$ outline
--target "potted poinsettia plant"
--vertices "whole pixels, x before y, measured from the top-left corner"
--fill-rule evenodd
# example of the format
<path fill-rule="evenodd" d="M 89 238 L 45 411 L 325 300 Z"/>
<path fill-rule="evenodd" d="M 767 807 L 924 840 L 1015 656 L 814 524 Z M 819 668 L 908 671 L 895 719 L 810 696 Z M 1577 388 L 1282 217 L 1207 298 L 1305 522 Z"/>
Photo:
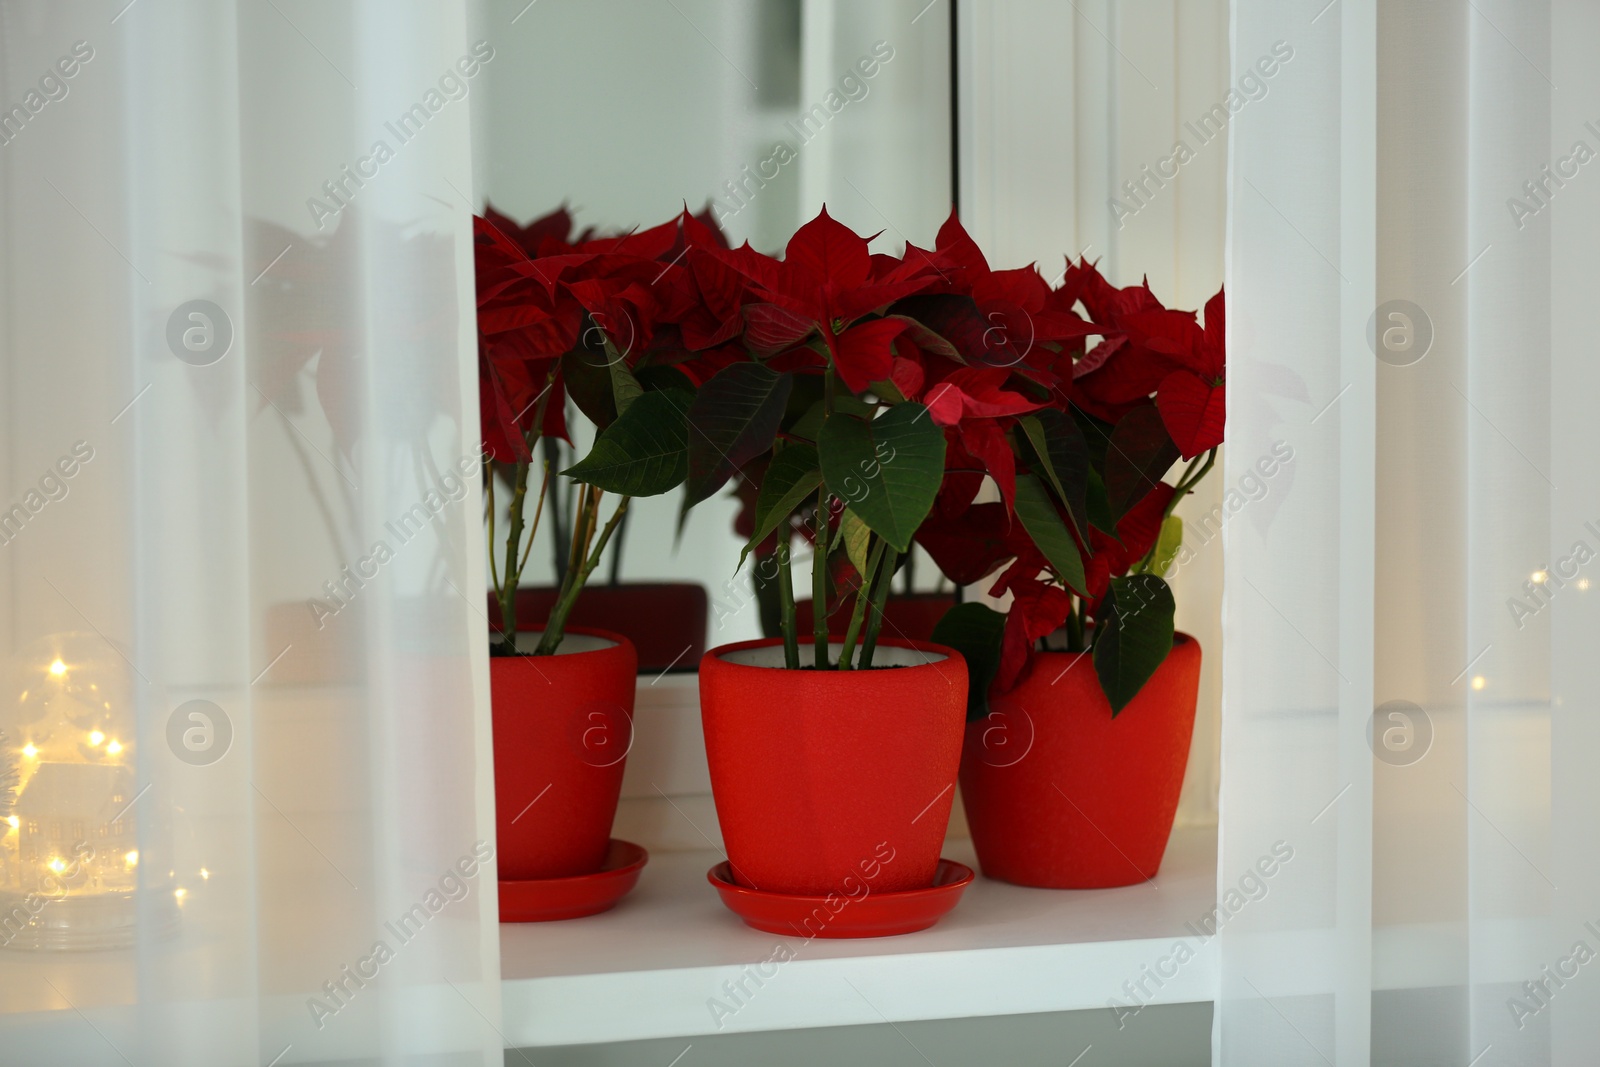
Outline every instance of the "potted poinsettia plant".
<path fill-rule="evenodd" d="M 988 592 L 1011 599 L 1003 613 L 979 603 L 962 604 L 941 620 L 935 636 L 963 650 L 974 670 L 970 718 L 961 776 L 963 803 L 984 874 L 1026 885 L 1081 889 L 1130 884 L 1155 876 L 1171 830 L 1188 756 L 1202 655 L 1196 640 L 1173 630 L 1174 599 L 1163 577 L 1179 550 L 1183 528 L 1173 509 L 1213 467 L 1224 426 L 1224 304 L 1221 292 L 1207 304 L 1203 326 L 1194 313 L 1165 309 L 1146 286 L 1115 289 L 1087 262 L 1070 266 L 1050 302 L 1060 312 L 1080 305 L 1097 341 L 1058 366 L 1049 404 L 1003 419 L 1007 454 L 995 466 L 1015 469 L 1014 523 L 1007 523 L 1004 504 L 974 503 L 945 512 L 925 528 L 923 543 L 942 565 L 966 578 L 996 577 Z"/>
<path fill-rule="evenodd" d="M 946 439 L 926 408 L 893 385 L 896 374 L 912 374 L 918 336 L 933 337 L 920 323 L 888 311 L 897 302 L 937 284 L 941 263 L 920 252 L 899 259 L 870 254 L 867 241 L 824 213 L 795 233 L 780 260 L 744 248 L 689 247 L 683 267 L 723 330 L 684 367 L 699 382 L 685 416 L 688 501 L 704 500 L 736 474 L 757 482 L 748 552 L 782 531 L 775 550 L 758 563 L 758 580 L 777 586 L 780 636 L 713 648 L 699 664 L 702 713 L 713 791 L 733 878 L 739 885 L 767 892 L 821 895 L 838 891 L 872 861 L 876 892 L 929 888 L 935 876 L 958 768 L 966 700 L 966 667 L 954 649 L 905 639 L 886 626 L 883 608 L 891 583 L 944 479 Z M 790 533 L 813 544 L 812 597 L 848 597 L 848 621 L 836 638 L 820 614 L 805 633 L 799 627 Z"/>
<path fill-rule="evenodd" d="M 565 608 L 571 623 L 624 633 L 635 646 L 641 672 L 659 672 L 678 664 L 694 664 L 705 649 L 710 598 L 699 583 L 678 581 L 622 581 L 620 572 L 630 519 L 625 511 L 609 543 L 609 561 L 582 586 L 584 594 Z M 565 429 L 578 413 L 603 427 L 616 415 L 607 360 L 628 355 L 641 343 L 633 317 L 613 318 L 601 304 L 584 319 L 561 317 L 564 372 L 557 375 L 547 407 L 553 431 L 542 435 L 538 443 L 542 466 L 559 471 L 572 453 Z M 580 512 L 584 502 L 568 479 L 553 492 L 542 492 L 537 501 L 547 542 L 553 585 L 517 585 L 514 606 L 519 625 L 539 625 L 556 611 L 566 589 L 574 539 L 581 534 Z M 564 206 L 524 225 L 490 207 L 485 208 L 483 223 L 522 249 L 530 261 L 581 254 L 600 248 L 593 226 L 575 234 L 572 216 Z M 513 463 L 494 464 L 495 483 L 502 494 L 513 494 L 517 469 Z M 715 241 L 726 244 L 708 211 L 696 217 Z M 488 598 L 491 625 L 502 625 L 499 595 Z M 637 255 L 649 254 L 642 241 L 630 240 L 622 248 Z M 656 319 L 655 334 L 670 333 L 679 325 Z M 610 354 L 598 343 L 603 334 L 612 340 Z M 663 233 L 653 232 L 647 237 L 659 247 Z M 578 330 L 577 341 L 568 340 L 575 325 Z"/>
<path fill-rule="evenodd" d="M 575 607 L 635 497 L 667 492 L 682 482 L 681 464 L 658 463 L 652 442 L 625 439 L 628 421 L 687 404 L 682 375 L 654 379 L 647 373 L 658 350 L 676 350 L 655 284 L 684 237 L 679 219 L 644 232 L 564 243 L 564 234 L 536 247 L 534 254 L 489 218 L 475 221 L 481 408 L 485 457 L 507 475 L 511 496 L 502 544 L 495 528 L 494 477 L 487 479 L 491 570 L 497 611 L 490 659 L 502 914 L 508 900 L 525 899 L 530 885 L 595 873 L 620 861 L 618 844 L 609 839 L 630 739 L 638 654 L 622 633 L 572 623 Z M 563 578 L 541 619 L 526 619 L 519 581 L 554 485 L 567 478 L 578 483 Z M 564 472 L 540 461 L 543 439 L 570 439 L 565 420 L 568 396 L 601 427 L 590 453 Z M 627 470 L 602 486 L 581 481 L 584 472 Z M 642 866 L 643 852 L 633 845 L 621 857 Z"/>

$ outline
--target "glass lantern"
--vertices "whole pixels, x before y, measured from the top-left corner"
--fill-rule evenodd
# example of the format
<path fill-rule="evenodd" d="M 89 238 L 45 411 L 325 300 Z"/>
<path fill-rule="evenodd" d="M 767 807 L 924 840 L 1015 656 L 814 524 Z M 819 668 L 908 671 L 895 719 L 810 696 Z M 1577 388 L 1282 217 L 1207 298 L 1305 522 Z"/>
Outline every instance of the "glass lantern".
<path fill-rule="evenodd" d="M 141 893 L 156 906 L 146 919 L 158 934 L 177 929 L 179 905 L 168 879 L 148 876 L 141 867 L 136 804 L 151 802 L 139 794 L 134 759 L 133 689 L 129 664 L 97 634 L 69 633 L 44 638 L 24 651 L 11 663 L 9 699 L 0 699 L 0 869 L 0 948 L 76 950 L 116 948 L 134 943 Z"/>

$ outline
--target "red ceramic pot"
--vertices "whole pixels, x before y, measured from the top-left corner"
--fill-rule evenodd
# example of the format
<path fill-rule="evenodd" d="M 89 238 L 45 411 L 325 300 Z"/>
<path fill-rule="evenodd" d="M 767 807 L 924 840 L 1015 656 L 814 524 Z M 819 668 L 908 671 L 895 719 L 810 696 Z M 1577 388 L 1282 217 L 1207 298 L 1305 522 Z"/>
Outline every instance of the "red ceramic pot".
<path fill-rule="evenodd" d="M 630 741 L 638 660 L 632 644 L 620 633 L 570 626 L 557 654 L 549 656 L 490 657 L 490 668 L 499 878 L 506 880 L 561 878 L 596 872 L 604 865 Z"/>
<path fill-rule="evenodd" d="M 705 654 L 709 607 L 707 591 L 696 583 L 660 583 L 587 584 L 569 613 L 569 626 L 591 627 L 623 634 L 633 643 L 641 671 L 661 672 L 672 666 L 691 667 Z M 556 602 L 558 591 L 555 587 L 524 587 L 517 590 L 516 612 L 519 631 L 542 629 Z M 488 612 L 491 624 L 500 627 L 499 605 L 491 591 Z"/>
<path fill-rule="evenodd" d="M 1027 886 L 1054 888 L 1105 888 L 1139 883 L 1157 874 L 1171 832 L 1189 754 L 1201 666 L 1200 644 L 1189 635 L 1177 634 L 1171 653 L 1132 701 L 1114 719 L 1088 654 L 1038 653 L 1027 677 L 1011 692 L 994 700 L 989 717 L 968 724 L 961 769 L 963 803 L 982 872 L 988 877 Z"/>
<path fill-rule="evenodd" d="M 943 617 L 957 602 L 954 593 L 892 594 L 885 605 L 883 633 L 906 640 L 924 642 L 931 641 L 934 628 Z M 853 602 L 848 600 L 839 605 L 829 619 L 830 635 L 838 637 L 844 635 L 848 630 Z M 804 638 L 813 632 L 813 608 L 811 599 L 796 601 L 797 632 Z"/>
<path fill-rule="evenodd" d="M 928 888 L 933 883 L 947 826 L 960 759 L 967 685 L 966 663 L 956 650 L 928 643 L 880 640 L 873 671 L 784 670 L 781 638 L 724 645 L 708 653 L 700 663 L 701 712 L 714 799 L 733 876 L 741 884 L 763 891 L 816 895 L 846 892 L 864 883 L 875 892 Z M 810 662 L 811 645 L 801 644 L 803 662 Z"/>

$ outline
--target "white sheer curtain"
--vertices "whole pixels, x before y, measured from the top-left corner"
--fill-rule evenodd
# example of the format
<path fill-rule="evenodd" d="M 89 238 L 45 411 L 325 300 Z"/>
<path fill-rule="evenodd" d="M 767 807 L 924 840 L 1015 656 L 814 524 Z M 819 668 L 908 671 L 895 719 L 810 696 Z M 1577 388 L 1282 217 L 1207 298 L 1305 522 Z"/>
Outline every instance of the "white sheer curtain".
<path fill-rule="evenodd" d="M 0 216 L 3 370 L 0 374 L 0 654 L 0 774 L 20 777 L 0 857 L 0 1062 L 24 1064 L 499 1063 L 496 904 L 487 704 L 471 250 L 469 100 L 492 45 L 476 46 L 459 1 L 28 3 L 0 3 Z"/>
<path fill-rule="evenodd" d="M 1235 0 L 1232 44 L 1236 66 L 1287 40 L 1297 58 L 1270 98 L 1235 119 L 1230 172 L 1229 483 L 1278 438 L 1293 445 L 1296 471 L 1270 515 L 1227 525 L 1220 882 L 1225 895 L 1215 1052 L 1222 1065 L 1369 1064 L 1594 1064 L 1600 1046 L 1600 866 L 1594 843 L 1600 808 L 1596 555 L 1600 544 L 1600 468 L 1596 464 L 1594 318 L 1600 239 L 1600 74 L 1590 53 L 1600 34 L 1600 8 L 1581 0 L 1475 0 L 1471 3 Z M 1250 873 L 1276 847 L 1293 852 L 1267 879 Z"/>

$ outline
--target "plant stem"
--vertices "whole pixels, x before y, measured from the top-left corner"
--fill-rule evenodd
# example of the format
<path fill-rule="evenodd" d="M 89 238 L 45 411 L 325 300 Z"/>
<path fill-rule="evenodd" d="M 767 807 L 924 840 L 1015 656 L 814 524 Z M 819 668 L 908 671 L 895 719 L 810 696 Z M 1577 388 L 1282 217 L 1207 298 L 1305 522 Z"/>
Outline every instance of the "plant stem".
<path fill-rule="evenodd" d="M 524 525 L 523 514 L 529 472 L 531 468 L 534 445 L 539 442 L 551 387 L 557 371 L 553 367 L 547 374 L 545 389 L 538 398 L 531 424 L 533 428 L 524 434 L 524 443 L 528 453 L 528 459 L 517 461 L 515 469 L 514 494 L 509 513 L 510 525 L 506 543 L 504 573 L 496 576 L 496 593 L 501 613 L 501 646 L 503 654 L 516 655 L 516 620 L 515 599 L 522 569 L 516 554 Z M 492 499 L 493 468 L 489 472 Z M 491 525 L 491 558 L 493 551 L 493 538 Z"/>
<path fill-rule="evenodd" d="M 829 523 L 829 513 L 826 485 L 819 488 L 814 538 L 813 569 L 813 619 L 814 665 L 819 669 L 828 669 L 829 633 L 827 610 L 827 558 Z"/>
<path fill-rule="evenodd" d="M 616 545 L 611 555 L 608 585 L 615 586 L 620 584 L 622 561 L 622 549 L 625 542 L 628 519 L 625 517 L 619 527 L 616 536 Z"/>
<path fill-rule="evenodd" d="M 536 537 L 548 492 L 551 475 L 551 468 L 546 464 L 544 471 L 539 495 L 534 516 L 529 531 L 527 544 L 524 548 L 518 568 L 520 581 L 520 573 L 525 570 L 532 546 Z"/>
<path fill-rule="evenodd" d="M 565 569 L 569 548 L 570 522 L 567 514 L 568 510 L 559 482 L 556 489 L 550 498 L 550 505 L 553 533 L 551 544 L 552 563 L 557 583 L 561 583 L 565 577 Z M 561 465 L 560 440 L 550 437 L 543 440 L 544 460 L 551 470 L 558 470 Z"/>
<path fill-rule="evenodd" d="M 779 576 L 780 616 L 785 653 L 785 668 L 790 669 L 799 669 L 799 657 L 796 613 L 790 562 L 790 550 L 787 541 L 787 528 L 784 529 L 785 538 L 778 544 L 776 553 Z"/>
<path fill-rule="evenodd" d="M 886 547 L 885 558 L 880 565 L 881 577 L 871 603 L 871 609 L 863 645 L 861 666 L 864 670 L 872 666 L 875 649 L 884 619 L 884 607 L 889 596 L 898 555 L 895 549 Z M 911 563 L 908 556 L 907 567 Z"/>
<path fill-rule="evenodd" d="M 828 500 L 828 490 L 825 482 L 819 487 L 815 527 L 812 582 L 813 586 L 813 618 L 814 666 L 819 669 L 828 669 L 829 633 L 827 605 L 827 565 L 829 526 L 831 516 Z M 835 396 L 835 375 L 830 355 L 824 373 L 824 424 L 833 411 Z M 824 324 L 824 330 L 831 331 L 831 324 Z"/>
<path fill-rule="evenodd" d="M 1067 640 L 1067 652 L 1082 652 L 1084 645 L 1083 620 L 1080 613 L 1082 602 L 1081 598 L 1073 596 L 1066 620 Z"/>
<path fill-rule="evenodd" d="M 523 526 L 523 508 L 531 462 L 519 460 L 516 465 L 513 500 L 510 509 L 510 529 L 506 540 L 504 574 L 497 588 L 501 619 L 501 642 L 504 654 L 516 655 L 516 621 L 515 598 L 520 575 L 517 566 L 517 549 L 520 543 Z"/>
<path fill-rule="evenodd" d="M 501 586 L 495 552 L 496 543 L 495 532 L 495 493 L 494 489 L 495 477 L 492 463 L 485 463 L 486 476 L 487 520 L 489 552 L 488 550 L 488 560 L 491 570 L 492 583 L 498 597 Z"/>
<path fill-rule="evenodd" d="M 855 601 L 849 625 L 844 638 L 838 670 L 852 670 L 852 660 L 859 633 L 861 629 L 873 584 L 879 570 L 886 543 L 879 538 L 873 537 L 874 543 L 870 551 L 865 574 L 855 593 Z"/>
<path fill-rule="evenodd" d="M 1135 573 L 1145 573 L 1153 565 L 1155 554 L 1160 544 L 1160 530 L 1182 500 L 1210 471 L 1214 465 L 1218 449 L 1214 447 L 1208 453 L 1198 473 L 1194 473 L 1195 464 L 1199 462 L 1198 456 L 1189 463 L 1179 481 L 1170 500 L 1164 509 L 1161 522 L 1158 526 L 1157 538 L 1146 555 L 1133 569 Z"/>
<path fill-rule="evenodd" d="M 566 574 L 570 574 L 582 566 L 594 536 L 598 515 L 599 490 L 585 484 L 579 491 L 577 507 L 574 517 L 573 535 Z M 564 576 L 561 587 L 566 588 L 567 580 Z"/>
<path fill-rule="evenodd" d="M 591 573 L 595 570 L 614 531 L 625 514 L 631 498 L 625 496 L 620 499 L 616 509 L 601 531 L 592 551 L 567 574 L 535 655 L 553 655 L 563 639 L 566 622 L 571 610 Z M 596 488 L 592 494 L 587 494 L 585 505 L 580 509 L 587 512 L 587 526 L 592 537 L 598 515 L 601 491 Z"/>

